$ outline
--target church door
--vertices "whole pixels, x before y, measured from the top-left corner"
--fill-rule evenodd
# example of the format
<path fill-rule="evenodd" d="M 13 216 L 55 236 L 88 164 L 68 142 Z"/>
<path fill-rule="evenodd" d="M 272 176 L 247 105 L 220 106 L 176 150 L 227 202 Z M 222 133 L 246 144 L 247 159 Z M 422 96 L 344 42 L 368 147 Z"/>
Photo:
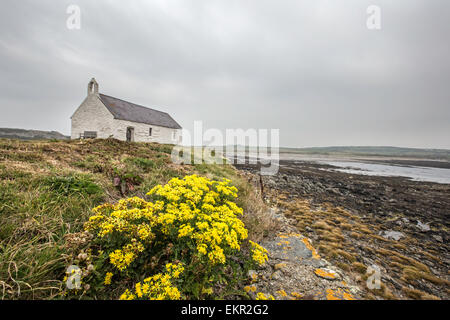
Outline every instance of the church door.
<path fill-rule="evenodd" d="M 127 128 L 126 137 L 126 141 L 129 142 L 133 142 L 134 140 L 134 129 L 133 127 L 129 127 Z"/>

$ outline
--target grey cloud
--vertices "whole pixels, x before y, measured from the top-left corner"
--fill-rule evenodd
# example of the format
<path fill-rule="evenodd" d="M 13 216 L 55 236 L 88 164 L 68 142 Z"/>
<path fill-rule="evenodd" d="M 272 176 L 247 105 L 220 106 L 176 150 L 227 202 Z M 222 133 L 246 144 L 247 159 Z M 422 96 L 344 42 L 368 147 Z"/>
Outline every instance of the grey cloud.
<path fill-rule="evenodd" d="M 281 144 L 285 146 L 352 145 L 388 145 L 450 148 L 450 94 L 447 88 L 450 81 L 450 44 L 446 39 L 449 33 L 450 2 L 443 0 L 354 1 L 244 0 L 217 1 L 213 0 L 93 1 L 18 1 L 6 0 L 0 13 L 0 126 L 58 130 L 66 134 L 70 132 L 70 116 L 84 98 L 87 82 L 94 75 L 99 82 L 101 92 L 170 112 L 181 125 L 191 129 L 194 120 L 203 120 L 207 127 L 224 128 L 280 128 Z M 366 7 L 377 3 L 382 9 L 382 31 L 371 31 L 366 28 Z M 74 31 L 66 29 L 66 7 L 72 3 L 80 5 L 82 15 L 82 29 Z"/>

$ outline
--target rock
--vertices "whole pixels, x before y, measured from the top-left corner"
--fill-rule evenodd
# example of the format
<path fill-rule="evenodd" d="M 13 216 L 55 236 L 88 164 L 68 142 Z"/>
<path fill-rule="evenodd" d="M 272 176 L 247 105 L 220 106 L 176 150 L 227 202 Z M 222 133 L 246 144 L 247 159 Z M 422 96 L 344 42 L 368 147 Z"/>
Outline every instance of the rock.
<path fill-rule="evenodd" d="M 274 268 L 276 270 L 282 270 L 285 266 L 286 268 L 286 263 L 279 263 L 275 265 Z"/>
<path fill-rule="evenodd" d="M 344 288 L 331 289 L 329 288 L 324 291 L 318 292 L 317 292 L 313 295 L 315 300 L 355 300 L 354 296 L 350 293 L 348 288 L 342 289 Z"/>
<path fill-rule="evenodd" d="M 325 260 L 321 259 L 301 259 L 299 262 L 304 265 L 307 265 L 312 266 L 316 268 L 321 268 L 327 266 L 328 264 Z"/>
<path fill-rule="evenodd" d="M 280 280 L 282 278 L 282 274 L 280 270 L 275 271 L 271 276 L 271 279 L 276 280 Z"/>
<path fill-rule="evenodd" d="M 121 180 L 119 177 L 115 177 L 113 180 L 113 185 L 116 187 L 120 186 Z"/>
<path fill-rule="evenodd" d="M 361 291 L 359 287 L 355 286 L 349 286 L 348 289 L 350 292 L 351 293 L 354 295 L 356 295 L 360 293 Z"/>
<path fill-rule="evenodd" d="M 406 236 L 401 232 L 390 230 L 389 231 L 385 231 L 381 232 L 380 230 L 379 236 L 380 235 L 387 239 L 391 239 L 397 241 Z"/>
<path fill-rule="evenodd" d="M 429 224 L 422 223 L 422 222 L 418 220 L 417 223 L 417 227 L 423 232 L 427 232 L 431 230 L 431 229 L 429 225 Z"/>
<path fill-rule="evenodd" d="M 335 271 L 331 269 L 327 268 L 322 268 L 324 269 L 315 269 L 314 272 L 317 276 L 328 280 L 335 280 L 340 279 L 340 278 L 339 274 Z"/>
<path fill-rule="evenodd" d="M 430 269 L 434 275 L 439 276 L 440 274 L 437 270 L 431 267 L 430 268 Z"/>
<path fill-rule="evenodd" d="M 300 259 L 309 259 L 313 258 L 313 254 L 311 249 L 307 247 L 301 236 L 296 234 L 280 234 L 276 239 L 262 244 L 269 252 L 269 257 L 273 259 L 288 261 L 297 261 Z"/>
<path fill-rule="evenodd" d="M 443 242 L 443 238 L 439 235 L 433 235 L 432 237 L 437 241 L 442 243 Z"/>

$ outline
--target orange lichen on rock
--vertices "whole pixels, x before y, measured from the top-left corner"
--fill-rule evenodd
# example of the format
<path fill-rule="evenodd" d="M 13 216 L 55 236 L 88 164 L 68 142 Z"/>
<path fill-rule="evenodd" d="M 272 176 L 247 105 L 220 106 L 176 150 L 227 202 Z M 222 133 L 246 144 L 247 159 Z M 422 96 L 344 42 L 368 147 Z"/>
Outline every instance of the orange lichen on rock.
<path fill-rule="evenodd" d="M 337 297 L 335 291 L 334 291 L 331 289 L 327 289 L 326 292 L 326 299 L 329 300 L 341 300 L 341 299 Z"/>
<path fill-rule="evenodd" d="M 284 239 L 286 239 L 292 237 L 298 238 L 302 237 L 302 235 L 298 233 L 282 233 L 278 234 L 278 237 Z"/>
<path fill-rule="evenodd" d="M 305 245 L 311 252 L 312 253 L 312 257 L 316 259 L 320 259 L 320 257 L 316 250 L 315 249 L 311 244 L 307 238 L 303 238 L 302 241 Z"/>
<path fill-rule="evenodd" d="M 287 248 L 287 246 L 291 243 L 288 241 L 281 241 L 276 244 L 279 246 L 283 246 L 283 248 Z"/>
<path fill-rule="evenodd" d="M 327 271 L 322 269 L 315 269 L 314 272 L 317 276 L 327 279 L 335 279 L 336 277 L 336 273 Z"/>
<path fill-rule="evenodd" d="M 337 290 L 327 289 L 326 292 L 326 299 L 329 300 L 355 300 L 353 296 L 348 292 L 345 290 L 338 288 Z"/>

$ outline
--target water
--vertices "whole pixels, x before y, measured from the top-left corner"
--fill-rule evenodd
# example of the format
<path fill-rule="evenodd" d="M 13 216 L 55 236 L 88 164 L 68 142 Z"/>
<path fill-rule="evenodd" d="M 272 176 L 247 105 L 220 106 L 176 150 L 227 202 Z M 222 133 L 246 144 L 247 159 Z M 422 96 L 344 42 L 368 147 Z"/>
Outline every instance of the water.
<path fill-rule="evenodd" d="M 318 160 L 317 162 L 339 167 L 338 169 L 331 169 L 333 170 L 353 174 L 380 176 L 395 177 L 393 176 L 410 178 L 412 180 L 418 181 L 433 182 L 445 184 L 450 184 L 450 169 L 437 168 L 414 166 L 407 166 L 393 165 L 369 163 L 353 161 Z"/>
<path fill-rule="evenodd" d="M 341 158 L 341 159 L 331 156 L 300 155 L 296 154 L 286 154 L 280 153 L 280 160 L 287 160 L 303 162 L 303 161 L 314 162 L 331 165 L 337 167 L 330 170 L 332 170 L 352 174 L 393 177 L 405 177 L 415 181 L 431 182 L 445 184 L 450 184 L 450 169 L 418 166 L 405 166 L 393 164 L 380 164 L 368 162 L 364 162 L 360 160 L 349 160 Z M 244 161 L 246 159 L 242 157 L 237 157 Z M 252 158 L 257 159 L 255 155 L 251 155 Z M 233 159 L 228 158 L 232 163 Z"/>

